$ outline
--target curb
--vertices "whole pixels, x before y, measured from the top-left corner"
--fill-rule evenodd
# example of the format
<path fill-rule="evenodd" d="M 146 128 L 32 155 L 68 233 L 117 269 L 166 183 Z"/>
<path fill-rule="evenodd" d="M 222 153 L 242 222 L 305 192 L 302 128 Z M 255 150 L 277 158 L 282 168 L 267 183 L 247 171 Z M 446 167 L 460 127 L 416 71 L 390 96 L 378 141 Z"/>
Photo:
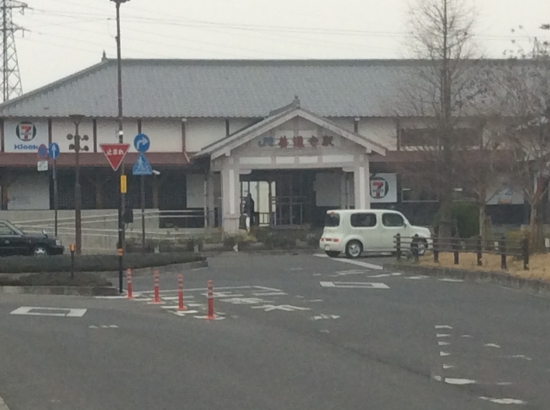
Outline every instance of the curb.
<path fill-rule="evenodd" d="M 145 268 L 132 269 L 132 277 L 149 276 L 151 275 L 153 269 L 157 269 L 161 272 L 163 269 L 168 270 L 174 266 L 181 266 L 181 270 L 188 270 L 207 267 L 209 266 L 207 259 L 200 261 L 189 262 L 178 264 L 167 265 L 157 268 L 153 267 Z M 119 272 L 103 272 L 98 275 L 106 279 L 111 279 L 117 276 Z M 125 270 L 124 273 L 125 276 Z"/>
<path fill-rule="evenodd" d="M 462 269 L 412 265 L 404 263 L 388 263 L 383 265 L 385 269 L 400 270 L 410 273 L 453 278 L 478 282 L 488 282 L 500 285 L 505 287 L 525 290 L 533 293 L 550 295 L 550 282 L 537 279 L 531 279 L 518 277 L 504 272 L 490 271 L 472 271 Z"/>
<path fill-rule="evenodd" d="M 0 395 L 0 410 L 10 410 L 6 403 L 5 402 Z"/>
<path fill-rule="evenodd" d="M 222 249 L 218 250 L 205 251 L 201 253 L 203 256 L 208 257 L 216 256 L 224 254 L 232 254 L 237 255 L 241 254 L 248 255 L 307 255 L 312 255 L 319 252 L 319 249 L 242 249 L 237 252 L 233 250 Z"/>
<path fill-rule="evenodd" d="M 110 287 L 89 287 L 59 286 L 0 286 L 0 293 L 11 294 L 31 294 L 52 295 L 75 296 L 119 296 L 118 288 Z M 2 403 L 0 400 L 0 410 L 2 410 Z"/>

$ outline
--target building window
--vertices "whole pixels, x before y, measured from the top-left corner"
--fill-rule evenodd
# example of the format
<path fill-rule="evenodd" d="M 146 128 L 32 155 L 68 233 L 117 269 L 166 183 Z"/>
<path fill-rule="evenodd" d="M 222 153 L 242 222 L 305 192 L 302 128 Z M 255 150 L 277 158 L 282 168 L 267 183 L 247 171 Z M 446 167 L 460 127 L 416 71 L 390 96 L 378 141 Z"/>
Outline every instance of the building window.
<path fill-rule="evenodd" d="M 390 213 L 386 213 L 388 214 L 383 214 L 382 218 L 382 222 L 384 226 L 389 227 L 403 227 L 404 225 L 404 220 L 402 216 L 398 214 Z"/>
<path fill-rule="evenodd" d="M 375 214 L 369 213 L 356 213 L 351 215 L 350 221 L 352 227 L 375 227 L 377 223 L 376 216 Z"/>

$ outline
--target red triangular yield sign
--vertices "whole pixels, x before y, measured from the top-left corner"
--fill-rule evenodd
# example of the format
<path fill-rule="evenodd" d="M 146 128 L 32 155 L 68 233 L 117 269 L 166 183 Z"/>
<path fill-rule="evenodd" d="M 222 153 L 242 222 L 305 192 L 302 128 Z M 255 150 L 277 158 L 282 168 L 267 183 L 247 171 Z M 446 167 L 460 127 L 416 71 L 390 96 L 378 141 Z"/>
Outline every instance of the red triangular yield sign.
<path fill-rule="evenodd" d="M 124 144 L 117 143 L 113 144 L 100 144 L 101 149 L 105 155 L 113 170 L 116 171 L 120 166 L 129 149 L 130 144 Z"/>

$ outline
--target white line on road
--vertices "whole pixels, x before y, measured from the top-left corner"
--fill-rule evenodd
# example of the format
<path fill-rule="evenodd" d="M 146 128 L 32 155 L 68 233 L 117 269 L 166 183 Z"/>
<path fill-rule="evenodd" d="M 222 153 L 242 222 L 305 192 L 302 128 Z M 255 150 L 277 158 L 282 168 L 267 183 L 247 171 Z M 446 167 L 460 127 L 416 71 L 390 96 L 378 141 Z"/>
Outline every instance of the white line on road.
<path fill-rule="evenodd" d="M 528 357 L 524 355 L 512 355 L 508 356 L 500 356 L 501 358 L 512 359 L 521 359 L 529 361 L 532 361 L 532 358 Z"/>
<path fill-rule="evenodd" d="M 282 292 L 282 290 L 281 289 L 273 288 L 262 286 L 253 286 L 254 288 L 269 291 L 278 292 Z"/>
<path fill-rule="evenodd" d="M 447 346 L 451 344 L 448 342 L 439 341 L 438 344 L 440 346 Z"/>
<path fill-rule="evenodd" d="M 443 365 L 443 369 L 450 369 L 455 367 L 454 365 L 444 364 Z"/>
<path fill-rule="evenodd" d="M 374 289 L 389 289 L 389 286 L 383 283 L 358 282 L 334 282 L 323 281 L 319 282 L 322 287 L 333 288 L 353 288 Z"/>
<path fill-rule="evenodd" d="M 283 296 L 288 294 L 284 292 L 283 292 L 253 292 L 252 295 L 257 296 Z"/>
<path fill-rule="evenodd" d="M 450 356 L 450 353 L 441 351 L 440 354 L 441 358 L 442 357 Z"/>
<path fill-rule="evenodd" d="M 353 264 L 353 265 L 360 266 L 371 269 L 380 270 L 384 269 L 383 268 L 382 266 L 354 260 L 346 259 L 340 259 L 332 258 L 331 260 L 338 262 Z M 324 258 L 328 258 L 328 256 L 323 254 L 317 254 L 313 256 Z"/>
<path fill-rule="evenodd" d="M 314 320 L 322 320 L 333 319 L 337 319 L 341 317 L 337 315 L 320 314 L 320 315 L 313 316 L 311 319 Z"/>
<path fill-rule="evenodd" d="M 453 329 L 453 327 L 448 325 L 435 325 L 435 329 Z"/>
<path fill-rule="evenodd" d="M 243 289 L 250 289 L 255 287 L 253 286 L 237 286 L 221 287 L 215 286 L 216 291 L 217 290 L 222 290 Z M 183 290 L 187 292 L 194 291 L 205 291 L 208 289 L 206 288 L 191 288 L 187 289 Z M 174 293 L 178 291 L 179 290 L 176 289 L 172 290 L 162 290 L 159 292 L 160 294 L 167 293 Z M 152 294 L 155 292 L 153 291 L 143 291 L 145 292 L 141 292 L 141 294 Z"/>
<path fill-rule="evenodd" d="M 440 338 L 449 337 L 452 335 L 448 334 L 442 334 L 438 333 L 437 332 L 436 337 Z"/>
<path fill-rule="evenodd" d="M 289 305 L 273 305 L 265 304 L 267 305 L 259 306 L 253 306 L 252 309 L 262 309 L 266 312 L 277 310 L 286 311 L 290 312 L 293 311 L 299 311 L 312 310 L 309 308 L 301 307 Z"/>
<path fill-rule="evenodd" d="M 497 344 L 492 343 L 488 343 L 483 345 L 486 347 L 496 348 L 500 348 L 502 347 Z"/>
<path fill-rule="evenodd" d="M 405 276 L 404 279 L 411 280 L 419 280 L 428 279 L 429 277 L 430 276 L 423 275 L 419 275 L 417 276 Z"/>
<path fill-rule="evenodd" d="M 511 405 L 512 404 L 523 405 L 527 404 L 527 402 L 522 400 L 510 398 L 501 398 L 503 399 L 492 398 L 481 396 L 480 399 L 490 401 L 497 404 Z"/>
<path fill-rule="evenodd" d="M 438 279 L 439 281 L 448 282 L 456 282 L 454 283 L 464 282 L 464 280 L 458 279 L 444 278 L 442 279 Z"/>
<path fill-rule="evenodd" d="M 82 317 L 86 313 L 87 309 L 76 309 L 62 308 L 40 307 L 21 307 L 11 312 L 12 315 L 21 315 L 42 316 L 65 317 Z"/>
<path fill-rule="evenodd" d="M 475 384 L 476 382 L 475 380 L 458 378 L 446 378 L 444 379 L 445 383 L 455 385 L 462 385 Z"/>

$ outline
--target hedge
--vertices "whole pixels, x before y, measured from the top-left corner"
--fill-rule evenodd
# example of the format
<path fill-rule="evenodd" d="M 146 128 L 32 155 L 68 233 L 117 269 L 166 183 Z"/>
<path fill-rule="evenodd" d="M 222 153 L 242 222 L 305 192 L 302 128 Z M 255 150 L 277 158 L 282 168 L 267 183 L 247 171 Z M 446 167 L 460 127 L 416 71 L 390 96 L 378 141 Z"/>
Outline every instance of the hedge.
<path fill-rule="evenodd" d="M 0 258 L 0 273 L 18 273 L 71 272 L 71 255 L 60 255 L 58 256 L 39 257 L 27 256 L 15 256 Z M 127 253 L 124 258 L 124 268 L 138 269 L 140 268 L 164 266 L 174 264 L 199 261 L 205 260 L 205 258 L 192 253 L 156 253 L 151 254 Z M 118 271 L 119 261 L 118 256 L 114 255 L 81 255 L 75 257 L 75 272 L 105 272 Z"/>

